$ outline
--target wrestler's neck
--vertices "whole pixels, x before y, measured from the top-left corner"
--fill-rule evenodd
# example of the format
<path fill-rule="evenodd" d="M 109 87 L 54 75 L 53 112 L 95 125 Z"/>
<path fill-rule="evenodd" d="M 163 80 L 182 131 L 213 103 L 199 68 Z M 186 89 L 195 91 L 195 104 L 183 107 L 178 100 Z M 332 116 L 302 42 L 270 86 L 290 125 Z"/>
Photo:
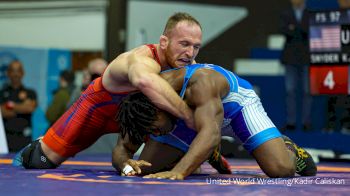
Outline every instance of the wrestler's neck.
<path fill-rule="evenodd" d="M 162 68 L 162 70 L 171 68 L 173 67 L 169 65 L 166 58 L 165 51 L 161 49 L 159 44 L 154 44 L 154 45 L 156 48 L 158 55 L 159 60 L 161 64 L 160 65 Z"/>

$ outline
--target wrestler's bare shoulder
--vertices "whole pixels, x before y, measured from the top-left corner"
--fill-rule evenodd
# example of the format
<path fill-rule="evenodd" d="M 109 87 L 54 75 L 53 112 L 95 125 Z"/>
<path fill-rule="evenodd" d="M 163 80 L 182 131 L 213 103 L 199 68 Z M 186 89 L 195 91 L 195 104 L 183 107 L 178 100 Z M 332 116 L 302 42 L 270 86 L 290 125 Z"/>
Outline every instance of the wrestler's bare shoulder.
<path fill-rule="evenodd" d="M 103 84 L 106 89 L 111 92 L 117 92 L 135 90 L 135 87 L 132 86 L 129 80 L 128 71 L 129 73 L 129 66 L 135 63 L 142 62 L 147 62 L 152 61 L 152 53 L 147 46 L 143 45 L 121 54 L 111 62 L 111 63 L 107 68 L 102 79 L 103 80 Z"/>
<path fill-rule="evenodd" d="M 119 55 L 111 62 L 106 71 L 108 72 L 111 69 L 118 70 L 119 73 L 122 74 L 127 72 L 128 68 L 128 66 L 135 62 L 139 61 L 139 59 L 146 58 L 152 55 L 150 50 L 146 47 L 148 46 L 142 45 L 144 46 L 140 46 L 129 51 L 127 51 Z"/>
<path fill-rule="evenodd" d="M 143 45 L 126 52 L 125 52 L 121 54 L 115 59 L 113 63 L 121 65 L 121 64 L 128 65 L 132 64 L 134 62 L 145 60 L 145 58 L 153 58 L 151 50 L 145 45 Z"/>

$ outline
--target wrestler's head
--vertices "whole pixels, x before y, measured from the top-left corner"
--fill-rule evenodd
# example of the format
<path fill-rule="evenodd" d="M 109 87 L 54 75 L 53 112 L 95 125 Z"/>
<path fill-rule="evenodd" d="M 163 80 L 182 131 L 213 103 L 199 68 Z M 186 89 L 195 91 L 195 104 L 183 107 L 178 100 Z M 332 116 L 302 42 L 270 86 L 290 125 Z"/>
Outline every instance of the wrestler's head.
<path fill-rule="evenodd" d="M 144 141 L 144 137 L 149 134 L 159 135 L 163 135 L 169 133 L 174 129 L 176 120 L 173 116 L 159 109 L 144 95 L 140 92 L 135 92 L 137 93 L 132 93 L 123 99 L 119 105 L 119 111 L 117 116 L 117 120 L 119 125 L 120 132 L 123 138 L 127 135 L 132 143 L 141 143 Z"/>
<path fill-rule="evenodd" d="M 169 18 L 164 30 L 163 34 L 160 38 L 160 48 L 164 54 L 167 62 L 171 67 L 175 68 L 182 67 L 189 64 L 192 64 L 199 51 L 200 47 L 202 43 L 202 31 L 200 23 L 196 19 L 190 15 L 186 13 L 177 13 Z"/>

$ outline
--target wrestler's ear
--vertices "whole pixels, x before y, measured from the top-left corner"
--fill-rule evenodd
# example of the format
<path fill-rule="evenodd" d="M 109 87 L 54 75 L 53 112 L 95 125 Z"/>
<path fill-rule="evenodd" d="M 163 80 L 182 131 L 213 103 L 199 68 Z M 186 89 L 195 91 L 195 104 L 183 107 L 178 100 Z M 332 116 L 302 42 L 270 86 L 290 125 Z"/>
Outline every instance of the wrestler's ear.
<path fill-rule="evenodd" d="M 164 50 L 167 48 L 169 41 L 168 37 L 164 35 L 161 35 L 160 38 L 159 42 L 160 44 L 160 48 Z"/>

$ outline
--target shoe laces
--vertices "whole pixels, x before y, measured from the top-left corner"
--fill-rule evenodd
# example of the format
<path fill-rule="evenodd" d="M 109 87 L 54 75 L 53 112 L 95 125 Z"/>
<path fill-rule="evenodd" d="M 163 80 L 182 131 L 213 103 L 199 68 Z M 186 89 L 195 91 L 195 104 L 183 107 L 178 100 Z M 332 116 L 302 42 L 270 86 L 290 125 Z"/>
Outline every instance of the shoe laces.
<path fill-rule="evenodd" d="M 303 158 L 301 159 L 305 159 L 309 157 L 305 150 L 304 149 L 299 147 L 295 144 L 293 144 L 294 147 L 297 151 L 298 157 Z"/>
<path fill-rule="evenodd" d="M 296 172 L 300 172 L 307 167 L 305 160 L 299 157 L 297 157 L 296 160 Z"/>
<path fill-rule="evenodd" d="M 210 158 L 211 161 L 218 161 L 220 156 L 220 154 L 219 147 L 215 148 L 215 149 L 212 154 Z"/>

